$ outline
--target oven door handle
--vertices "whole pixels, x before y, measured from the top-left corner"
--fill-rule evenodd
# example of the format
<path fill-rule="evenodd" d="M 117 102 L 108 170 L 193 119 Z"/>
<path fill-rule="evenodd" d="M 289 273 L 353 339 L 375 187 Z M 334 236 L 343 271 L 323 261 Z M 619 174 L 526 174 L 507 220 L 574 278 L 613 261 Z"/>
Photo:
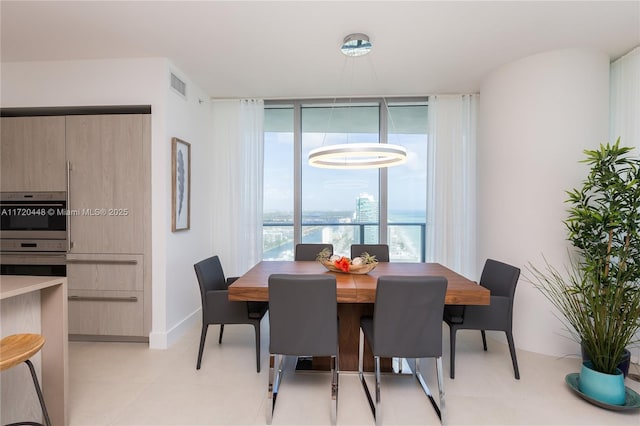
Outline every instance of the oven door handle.
<path fill-rule="evenodd" d="M 2 207 L 6 207 L 11 208 L 11 207 L 20 208 L 30 209 L 34 208 L 38 208 L 55 207 L 64 208 L 65 206 L 64 202 L 51 202 L 23 203 L 19 203 L 13 202 L 9 203 L 5 202 L 2 202 Z"/>
<path fill-rule="evenodd" d="M 2 252 L 1 255 L 3 265 L 66 265 L 66 257 L 64 253 L 58 252 Z"/>

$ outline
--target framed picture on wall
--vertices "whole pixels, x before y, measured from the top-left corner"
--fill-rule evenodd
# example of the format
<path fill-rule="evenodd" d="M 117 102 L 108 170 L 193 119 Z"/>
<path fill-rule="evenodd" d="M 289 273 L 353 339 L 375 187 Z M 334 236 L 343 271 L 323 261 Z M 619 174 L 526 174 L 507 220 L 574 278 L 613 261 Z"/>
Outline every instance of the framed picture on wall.
<path fill-rule="evenodd" d="M 190 187 L 191 161 L 190 144 L 178 138 L 172 138 L 172 232 L 187 230 L 190 228 Z"/>

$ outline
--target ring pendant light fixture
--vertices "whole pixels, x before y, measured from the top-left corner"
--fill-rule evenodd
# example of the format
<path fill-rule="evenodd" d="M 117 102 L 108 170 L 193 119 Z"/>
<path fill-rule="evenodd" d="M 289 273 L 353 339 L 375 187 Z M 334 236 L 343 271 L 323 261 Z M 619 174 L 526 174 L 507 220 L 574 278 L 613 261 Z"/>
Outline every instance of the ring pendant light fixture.
<path fill-rule="evenodd" d="M 386 143 L 348 143 L 323 146 L 310 151 L 308 158 L 309 165 L 321 168 L 344 169 L 355 169 L 378 168 L 394 166 L 406 162 L 407 154 L 405 147 Z M 355 33 L 345 37 L 340 51 L 347 56 L 354 57 L 366 55 L 371 51 L 372 45 L 367 34 Z M 388 108 L 385 101 L 384 106 Z"/>

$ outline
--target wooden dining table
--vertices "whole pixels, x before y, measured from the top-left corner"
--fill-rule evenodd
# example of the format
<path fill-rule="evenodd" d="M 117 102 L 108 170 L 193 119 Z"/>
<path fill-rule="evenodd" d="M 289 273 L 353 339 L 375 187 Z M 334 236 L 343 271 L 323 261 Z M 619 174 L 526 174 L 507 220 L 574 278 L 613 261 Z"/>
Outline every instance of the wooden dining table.
<path fill-rule="evenodd" d="M 359 324 L 361 316 L 372 315 L 375 301 L 377 281 L 378 277 L 386 275 L 412 276 L 416 275 L 429 276 L 444 276 L 448 282 L 445 304 L 452 305 L 488 305 L 490 301 L 490 291 L 465 277 L 438 263 L 415 263 L 379 262 L 375 269 L 366 274 L 353 274 L 328 271 L 322 264 L 316 261 L 261 261 L 229 286 L 229 301 L 269 301 L 268 279 L 271 274 L 328 274 L 336 276 L 339 325 L 340 371 L 358 371 Z M 373 358 L 367 345 L 365 345 L 364 368 L 370 372 L 373 368 Z M 313 368 L 328 369 L 328 360 L 314 358 Z M 390 370 L 390 361 L 386 360 L 385 367 Z"/>

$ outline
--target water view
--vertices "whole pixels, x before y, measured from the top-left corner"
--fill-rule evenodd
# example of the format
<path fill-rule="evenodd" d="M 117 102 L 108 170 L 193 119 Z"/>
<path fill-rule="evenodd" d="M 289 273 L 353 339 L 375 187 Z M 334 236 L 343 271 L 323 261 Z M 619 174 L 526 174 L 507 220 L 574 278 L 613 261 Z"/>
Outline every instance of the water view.
<path fill-rule="evenodd" d="M 320 211 L 307 213 L 303 216 L 302 227 L 302 243 L 331 243 L 334 247 L 334 253 L 350 257 L 350 245 L 356 243 L 367 243 L 374 244 L 378 242 L 378 220 L 372 221 L 355 220 L 359 217 L 357 211 Z M 417 262 L 424 261 L 424 247 L 425 213 L 412 211 L 389 212 L 388 235 L 388 241 L 391 261 Z M 264 217 L 263 240 L 263 260 L 292 260 L 294 256 L 293 221 L 293 212 L 265 212 Z"/>

